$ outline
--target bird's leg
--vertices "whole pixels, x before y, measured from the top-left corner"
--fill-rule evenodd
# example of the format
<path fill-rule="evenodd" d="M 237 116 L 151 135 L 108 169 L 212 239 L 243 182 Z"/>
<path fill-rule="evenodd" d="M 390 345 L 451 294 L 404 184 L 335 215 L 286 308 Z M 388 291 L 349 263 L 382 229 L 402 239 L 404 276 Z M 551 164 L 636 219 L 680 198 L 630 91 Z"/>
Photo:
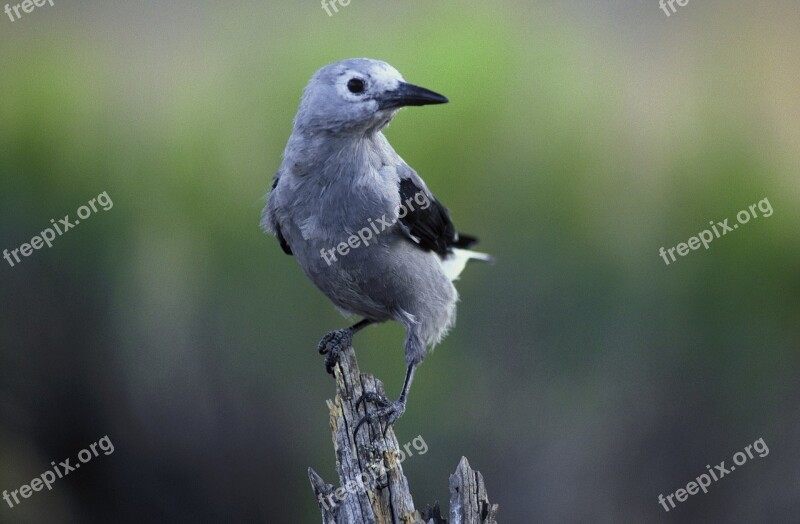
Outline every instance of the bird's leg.
<path fill-rule="evenodd" d="M 407 396 L 415 372 L 416 364 L 411 364 L 408 368 L 406 374 L 403 387 L 399 399 L 393 402 L 389 400 L 383 395 L 373 392 L 364 393 L 356 402 L 356 410 L 362 402 L 373 402 L 379 409 L 372 413 L 367 414 L 359 420 L 354 431 L 354 435 L 356 435 L 361 425 L 366 422 L 376 419 L 381 419 L 385 420 L 385 426 L 383 430 L 384 438 L 388 429 L 405 413 Z"/>
<path fill-rule="evenodd" d="M 326 369 L 329 374 L 333 374 L 333 369 L 339 358 L 340 353 L 352 345 L 352 341 L 353 335 L 374 322 L 368 319 L 364 319 L 350 327 L 336 330 L 327 333 L 318 344 L 318 350 L 320 354 L 326 355 L 325 362 Z"/>

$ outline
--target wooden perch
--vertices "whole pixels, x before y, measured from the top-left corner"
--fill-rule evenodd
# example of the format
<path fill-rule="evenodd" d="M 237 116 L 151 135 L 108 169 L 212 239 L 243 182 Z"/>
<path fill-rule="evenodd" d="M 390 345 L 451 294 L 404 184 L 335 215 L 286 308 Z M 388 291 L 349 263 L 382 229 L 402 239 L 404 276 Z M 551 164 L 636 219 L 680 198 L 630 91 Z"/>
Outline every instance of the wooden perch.
<path fill-rule="evenodd" d="M 356 401 L 366 392 L 384 393 L 382 383 L 370 375 L 360 374 L 353 349 L 349 348 L 341 354 L 340 362 L 335 368 L 337 394 L 334 400 L 327 401 L 330 412 L 330 425 L 336 458 L 339 487 L 328 484 L 310 467 L 308 471 L 315 498 L 321 510 L 323 524 L 496 524 L 497 506 L 489 503 L 482 475 L 471 469 L 466 458 L 462 457 L 455 472 L 449 479 L 450 497 L 449 519 L 442 518 L 438 503 L 420 513 L 415 508 L 401 464 L 405 455 L 399 444 L 391 427 L 382 435 L 383 422 L 366 422 L 354 438 L 353 429 L 366 410 L 375 408 L 361 403 L 361 412 L 356 411 Z"/>

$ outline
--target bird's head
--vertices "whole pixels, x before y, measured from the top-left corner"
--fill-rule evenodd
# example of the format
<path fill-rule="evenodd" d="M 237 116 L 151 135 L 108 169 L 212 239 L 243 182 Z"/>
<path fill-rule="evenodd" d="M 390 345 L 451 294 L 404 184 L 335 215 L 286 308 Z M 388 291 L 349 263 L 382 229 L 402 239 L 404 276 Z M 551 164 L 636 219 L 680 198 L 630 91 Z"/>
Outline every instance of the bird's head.
<path fill-rule="evenodd" d="M 402 107 L 445 103 L 449 100 L 440 94 L 406 82 L 398 71 L 386 62 L 363 58 L 343 60 L 323 67 L 314 74 L 306 88 L 295 121 L 295 128 L 304 131 L 347 135 L 367 134 L 384 128 Z"/>

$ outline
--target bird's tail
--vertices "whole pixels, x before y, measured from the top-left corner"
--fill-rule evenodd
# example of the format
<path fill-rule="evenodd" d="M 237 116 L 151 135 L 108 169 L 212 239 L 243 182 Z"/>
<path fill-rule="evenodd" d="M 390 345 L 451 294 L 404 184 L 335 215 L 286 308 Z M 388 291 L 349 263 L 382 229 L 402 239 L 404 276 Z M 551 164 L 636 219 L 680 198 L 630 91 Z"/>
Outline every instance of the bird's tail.
<path fill-rule="evenodd" d="M 442 261 L 442 265 L 445 275 L 452 281 L 457 280 L 467 264 L 470 260 L 475 260 L 493 264 L 497 261 L 495 258 L 488 254 L 467 249 L 456 248 L 452 248 L 452 253 L 448 254 Z"/>

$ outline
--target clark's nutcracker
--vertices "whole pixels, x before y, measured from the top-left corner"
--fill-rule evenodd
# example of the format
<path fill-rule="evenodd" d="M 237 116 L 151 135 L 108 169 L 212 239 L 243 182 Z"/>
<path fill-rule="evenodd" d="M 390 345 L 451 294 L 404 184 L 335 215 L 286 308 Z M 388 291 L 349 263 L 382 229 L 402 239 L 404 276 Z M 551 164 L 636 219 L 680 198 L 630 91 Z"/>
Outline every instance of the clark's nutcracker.
<path fill-rule="evenodd" d="M 436 200 L 420 177 L 398 155 L 381 132 L 402 107 L 447 103 L 447 97 L 406 82 L 397 70 L 385 62 L 369 59 L 350 59 L 324 66 L 313 75 L 303 94 L 290 137 L 264 209 L 261 224 L 266 231 L 276 236 L 284 253 L 294 256 L 307 276 L 345 315 L 358 315 L 364 319 L 350 327 L 329 332 L 319 344 L 319 352 L 326 355 L 326 368 L 331 374 L 340 352 L 351 345 L 353 335 L 369 324 L 394 320 L 406 327 L 405 358 L 408 367 L 400 398 L 394 402 L 372 393 L 358 399 L 375 403 L 379 410 L 361 419 L 356 427 L 375 417 L 386 421 L 386 429 L 403 414 L 415 369 L 426 355 L 426 348 L 440 342 L 454 323 L 458 294 L 452 283 L 470 259 L 492 261 L 489 255 L 467 250 L 477 239 L 456 232 L 446 208 Z"/>

